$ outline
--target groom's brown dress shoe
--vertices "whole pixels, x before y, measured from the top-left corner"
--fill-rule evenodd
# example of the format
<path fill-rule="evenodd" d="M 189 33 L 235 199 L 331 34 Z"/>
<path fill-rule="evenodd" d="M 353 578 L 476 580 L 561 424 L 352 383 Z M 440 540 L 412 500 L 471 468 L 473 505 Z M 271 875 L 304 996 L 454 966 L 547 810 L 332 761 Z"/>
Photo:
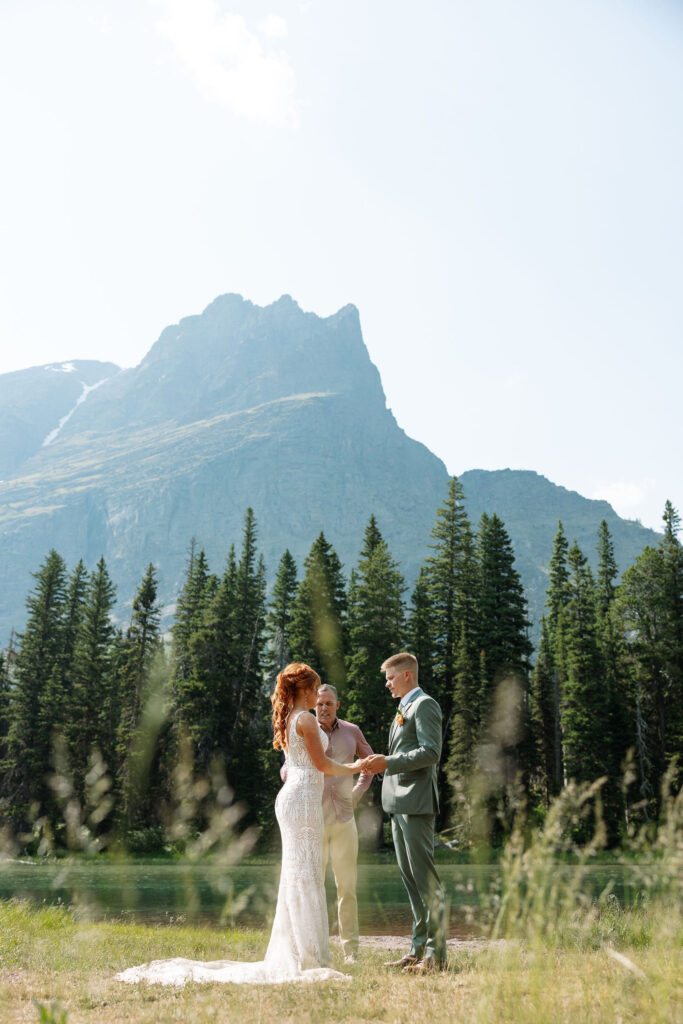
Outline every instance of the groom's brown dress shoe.
<path fill-rule="evenodd" d="M 408 964 L 403 967 L 403 973 L 409 973 L 412 975 L 423 975 L 435 973 L 446 969 L 447 965 L 446 961 L 441 961 L 437 962 L 434 957 L 428 957 L 419 960 L 412 964 Z"/>
<path fill-rule="evenodd" d="M 385 962 L 384 966 L 389 968 L 406 969 L 407 967 L 416 965 L 419 961 L 418 957 L 412 954 L 407 954 L 397 960 L 389 962 Z"/>

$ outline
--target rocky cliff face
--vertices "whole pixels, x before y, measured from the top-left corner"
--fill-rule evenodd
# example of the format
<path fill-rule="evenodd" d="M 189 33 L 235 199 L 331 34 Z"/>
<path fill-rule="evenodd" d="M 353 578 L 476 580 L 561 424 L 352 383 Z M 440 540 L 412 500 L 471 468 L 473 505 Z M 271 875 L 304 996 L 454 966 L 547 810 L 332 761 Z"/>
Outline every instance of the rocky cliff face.
<path fill-rule="evenodd" d="M 75 361 L 30 368 L 0 376 L 0 479 L 5 479 L 20 472 L 24 464 L 44 446 L 50 446 L 79 406 L 89 397 L 92 392 L 120 371 L 114 364 L 91 361 Z"/>
<path fill-rule="evenodd" d="M 103 553 L 124 602 L 129 602 L 145 566 L 151 560 L 159 566 L 163 601 L 172 606 L 182 577 L 189 540 L 195 536 L 217 571 L 222 567 L 231 542 L 239 543 L 245 507 L 252 505 L 258 520 L 261 547 L 271 574 L 287 545 L 300 562 L 322 528 L 350 567 L 356 559 L 367 518 L 375 510 L 388 541 L 413 575 L 448 477 L 443 463 L 399 428 L 385 403 L 379 375 L 364 347 L 356 308 L 348 306 L 326 320 L 304 312 L 287 296 L 263 310 L 231 294 L 216 300 L 201 316 L 191 317 L 166 330 L 138 367 L 115 375 L 87 397 L 47 449 L 39 448 L 0 488 L 0 569 L 7 584 L 0 596 L 0 631 L 21 623 L 30 573 L 52 545 L 72 564 L 82 555 L 91 566 Z"/>
<path fill-rule="evenodd" d="M 357 559 L 364 528 L 372 512 L 410 582 L 414 579 L 425 554 L 436 511 L 444 496 L 448 476 L 444 464 L 421 444 L 407 437 L 387 408 L 380 379 L 363 343 L 357 310 L 349 305 L 327 319 L 303 312 L 288 295 L 262 309 L 236 295 L 224 295 L 203 312 L 166 329 L 138 367 L 124 372 L 109 364 L 75 362 L 73 371 L 44 368 L 0 377 L 0 439 L 5 468 L 0 489 L 0 643 L 11 627 L 22 628 L 30 576 L 52 546 L 72 565 L 81 556 L 91 568 L 103 554 L 119 590 L 122 621 L 147 562 L 158 565 L 162 599 L 170 613 L 182 578 L 190 538 L 205 548 L 214 571 L 221 570 L 231 542 L 239 544 L 245 507 L 251 505 L 256 513 L 260 543 L 271 577 L 286 546 L 300 563 L 322 528 L 349 571 Z M 652 532 L 620 520 L 604 502 L 590 502 L 531 473 L 470 471 L 462 477 L 474 521 L 484 511 L 498 511 L 514 540 L 535 615 L 542 604 L 547 563 L 558 518 L 590 553 L 600 518 L 608 518 L 622 568 L 654 537 Z"/>

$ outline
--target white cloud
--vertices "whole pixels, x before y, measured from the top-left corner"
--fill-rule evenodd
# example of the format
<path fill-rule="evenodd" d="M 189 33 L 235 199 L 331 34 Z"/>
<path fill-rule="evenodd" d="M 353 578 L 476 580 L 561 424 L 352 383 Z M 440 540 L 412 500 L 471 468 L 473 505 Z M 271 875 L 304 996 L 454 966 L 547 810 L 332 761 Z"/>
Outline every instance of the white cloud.
<path fill-rule="evenodd" d="M 653 481 L 649 480 L 643 481 L 621 481 L 613 482 L 599 487 L 591 494 L 591 498 L 607 500 L 620 515 L 631 515 L 639 511 L 644 501 L 648 497 Z"/>
<path fill-rule="evenodd" d="M 287 23 L 281 16 L 270 14 L 259 24 L 259 31 L 264 35 L 273 38 L 280 38 L 285 37 L 288 33 Z"/>
<path fill-rule="evenodd" d="M 290 122 L 296 118 L 295 91 L 295 76 L 286 54 L 281 51 L 266 51 L 256 33 L 252 32 L 241 15 L 222 10 L 216 0 L 151 0 L 154 4 L 163 8 L 163 16 L 157 26 L 160 33 L 172 43 L 178 57 L 194 79 L 198 88 L 207 99 L 221 104 L 239 116 L 279 123 Z M 265 22 L 270 28 L 269 36 L 283 35 L 284 20 L 271 15 Z"/>

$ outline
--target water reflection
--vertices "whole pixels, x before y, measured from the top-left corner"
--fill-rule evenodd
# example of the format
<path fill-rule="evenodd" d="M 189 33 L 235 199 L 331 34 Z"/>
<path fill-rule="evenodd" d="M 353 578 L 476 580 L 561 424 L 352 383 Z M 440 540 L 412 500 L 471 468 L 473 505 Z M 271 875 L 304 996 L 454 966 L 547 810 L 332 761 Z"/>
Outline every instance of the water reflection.
<path fill-rule="evenodd" d="M 5 861 L 0 863 L 0 899 L 21 898 L 34 903 L 61 904 L 73 907 L 79 917 L 95 920 L 118 918 L 158 924 L 181 922 L 223 926 L 237 922 L 244 927 L 269 927 L 275 907 L 280 863 L 255 858 L 228 869 L 216 863 L 113 860 L 32 862 L 28 861 Z M 411 920 L 406 895 L 395 862 L 360 864 L 358 889 L 360 930 L 366 934 L 408 934 Z M 438 865 L 451 907 L 450 937 L 462 938 L 480 934 L 478 908 L 499 882 L 499 869 L 494 865 Z M 623 865 L 603 865 L 588 870 L 586 883 L 591 896 L 598 897 L 605 889 L 628 901 L 634 896 Z M 336 919 L 334 882 L 328 872 L 327 885 L 331 924 Z M 573 868 L 561 865 L 558 870 L 572 872 Z"/>

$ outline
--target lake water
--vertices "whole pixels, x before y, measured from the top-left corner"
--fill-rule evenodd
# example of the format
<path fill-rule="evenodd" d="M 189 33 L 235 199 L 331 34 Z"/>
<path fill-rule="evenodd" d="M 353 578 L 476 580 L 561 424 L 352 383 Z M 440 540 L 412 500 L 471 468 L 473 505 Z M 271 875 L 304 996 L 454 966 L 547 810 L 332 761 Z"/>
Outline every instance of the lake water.
<path fill-rule="evenodd" d="M 73 907 L 79 915 L 89 919 L 122 918 L 150 923 L 201 922 L 206 924 L 237 923 L 247 926 L 268 927 L 274 912 L 279 875 L 279 863 L 255 859 L 228 867 L 210 862 L 195 864 L 173 861 L 98 860 L 60 861 L 0 861 L 0 899 L 21 898 L 33 903 L 61 904 Z M 361 932 L 373 934 L 404 934 L 410 931 L 410 915 L 406 894 L 395 862 L 359 864 L 358 896 Z M 478 934 L 482 901 L 497 883 L 500 869 L 495 865 L 438 864 L 450 904 L 450 936 L 462 938 Z M 608 887 L 622 899 L 631 891 L 621 865 L 600 865 L 589 870 L 586 885 L 594 897 Z M 335 920 L 333 879 L 328 871 L 327 885 L 331 920 Z M 558 870 L 575 870 L 564 866 Z"/>

